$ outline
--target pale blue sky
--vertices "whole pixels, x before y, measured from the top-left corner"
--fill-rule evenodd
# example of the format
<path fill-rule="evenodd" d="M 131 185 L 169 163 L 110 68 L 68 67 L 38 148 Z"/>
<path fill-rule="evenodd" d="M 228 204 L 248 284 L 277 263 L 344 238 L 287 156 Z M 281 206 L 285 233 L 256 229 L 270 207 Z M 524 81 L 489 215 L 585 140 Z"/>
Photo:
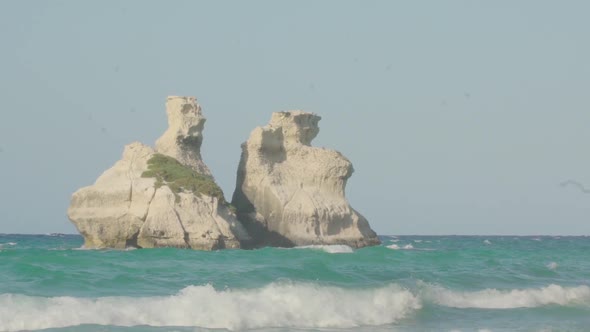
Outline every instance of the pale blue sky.
<path fill-rule="evenodd" d="M 187 1 L 18 1 L 0 1 L 0 233 L 76 232 L 65 216 L 70 196 L 77 188 L 90 184 L 121 156 L 124 145 L 136 140 L 151 144 L 165 131 L 166 123 L 164 104 L 167 95 L 196 95 L 207 118 L 203 156 L 228 198 L 232 195 L 241 145 L 254 127 L 268 123 L 271 112 L 292 109 L 314 111 L 323 117 L 315 145 L 338 149 L 352 161 L 356 170 L 346 191 L 353 206 L 367 217 L 378 234 L 590 234 L 590 196 L 572 187 L 559 187 L 559 183 L 571 178 L 590 186 L 590 1 Z"/>

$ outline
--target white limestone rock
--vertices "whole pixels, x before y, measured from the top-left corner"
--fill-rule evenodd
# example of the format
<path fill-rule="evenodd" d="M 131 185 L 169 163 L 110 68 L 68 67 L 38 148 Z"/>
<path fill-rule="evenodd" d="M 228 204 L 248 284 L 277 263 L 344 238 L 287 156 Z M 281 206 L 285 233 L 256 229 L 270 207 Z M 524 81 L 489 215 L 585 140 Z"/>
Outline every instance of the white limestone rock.
<path fill-rule="evenodd" d="M 141 174 L 147 169 L 147 162 L 154 152 L 151 148 L 140 143 L 136 142 L 125 147 L 123 158 L 98 178 L 93 186 L 82 188 L 73 194 L 70 206 L 68 210 L 68 216 L 85 239 L 85 247 L 92 248 L 124 248 L 133 244 L 134 238 L 143 224 L 147 215 L 148 208 L 154 196 L 155 191 L 153 178 L 142 178 Z"/>
<path fill-rule="evenodd" d="M 232 201 L 238 212 L 238 219 L 242 222 L 257 245 L 290 246 L 325 244 L 342 244 L 357 248 L 381 243 L 376 234 L 370 227 L 366 219 L 351 207 L 345 197 L 345 188 L 347 180 L 353 173 L 353 166 L 340 152 L 309 146 L 319 132 L 318 122 L 321 118 L 315 114 L 299 111 L 273 113 L 270 123 L 266 126 L 256 128 L 242 147 L 242 154 L 237 176 L 237 184 Z"/>
<path fill-rule="evenodd" d="M 200 105 L 197 105 L 195 97 L 188 97 L 170 96 L 167 98 L 166 109 L 169 126 L 165 133 L 156 141 L 156 151 L 165 155 L 171 156 L 183 164 L 189 166 L 201 174 L 205 174 L 211 176 L 211 172 L 202 160 L 200 150 L 203 138 L 202 133 L 206 119 L 202 114 Z"/>
<path fill-rule="evenodd" d="M 186 190 L 175 193 L 170 184 L 157 182 L 155 177 L 144 177 L 144 172 L 148 171 L 150 159 L 158 154 L 178 159 L 181 164 L 187 167 L 187 171 L 193 171 L 213 180 L 207 167 L 200 158 L 200 148 L 204 119 L 194 98 L 176 97 L 169 97 L 167 110 L 170 127 L 158 141 L 157 150 L 137 142 L 126 146 L 121 160 L 101 175 L 93 185 L 79 190 L 74 194 L 67 214 L 84 238 L 86 248 L 115 248 L 138 247 L 142 248 L 163 247 L 172 247 L 211 250 L 225 248 L 240 248 L 242 242 L 249 243 L 250 237 L 231 211 L 223 198 Z"/>

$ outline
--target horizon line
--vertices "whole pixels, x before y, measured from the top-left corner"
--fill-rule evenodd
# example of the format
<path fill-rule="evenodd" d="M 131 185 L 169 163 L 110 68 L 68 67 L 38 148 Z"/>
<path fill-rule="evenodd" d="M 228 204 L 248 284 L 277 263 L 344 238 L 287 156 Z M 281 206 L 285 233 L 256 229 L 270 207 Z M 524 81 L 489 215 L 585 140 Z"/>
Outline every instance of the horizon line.
<path fill-rule="evenodd" d="M 589 237 L 590 234 L 577 234 L 579 235 L 571 234 L 377 234 L 377 236 L 391 237 L 404 236 L 435 236 L 440 237 L 444 236 L 455 237 L 463 236 L 498 237 L 540 237 L 538 236 L 547 237 Z M 0 236 L 7 235 L 23 235 L 52 236 L 56 235 L 77 236 L 83 236 L 78 233 L 67 233 L 53 232 L 51 233 L 0 233 Z"/>

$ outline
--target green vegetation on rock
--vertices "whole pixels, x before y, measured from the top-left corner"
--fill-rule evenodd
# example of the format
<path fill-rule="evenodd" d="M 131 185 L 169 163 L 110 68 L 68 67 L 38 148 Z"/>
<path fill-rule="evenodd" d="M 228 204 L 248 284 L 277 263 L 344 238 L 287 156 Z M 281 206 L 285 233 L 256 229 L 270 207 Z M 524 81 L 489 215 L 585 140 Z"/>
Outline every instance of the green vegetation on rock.
<path fill-rule="evenodd" d="M 182 192 L 191 192 L 197 195 L 203 194 L 209 196 L 218 198 L 221 204 L 226 204 L 222 190 L 215 182 L 212 177 L 201 174 L 182 164 L 175 159 L 171 157 L 160 154 L 154 154 L 148 161 L 148 169 L 142 173 L 142 177 L 147 178 L 156 178 L 155 186 L 158 188 L 164 185 L 168 186 L 176 196 L 176 201 L 180 200 L 178 194 Z"/>

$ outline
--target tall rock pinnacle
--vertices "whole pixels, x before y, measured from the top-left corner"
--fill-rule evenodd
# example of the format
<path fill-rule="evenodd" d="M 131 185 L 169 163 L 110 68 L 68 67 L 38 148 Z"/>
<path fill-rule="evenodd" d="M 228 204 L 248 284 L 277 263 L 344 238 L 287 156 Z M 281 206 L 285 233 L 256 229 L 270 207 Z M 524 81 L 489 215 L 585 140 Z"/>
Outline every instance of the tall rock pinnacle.
<path fill-rule="evenodd" d="M 171 96 L 167 97 L 166 110 L 169 126 L 165 133 L 156 141 L 156 152 L 173 157 L 181 163 L 192 168 L 201 174 L 211 175 L 211 172 L 202 160 L 200 150 L 203 139 L 202 133 L 206 119 L 202 114 L 200 105 L 198 105 L 194 97 L 186 97 Z"/>

